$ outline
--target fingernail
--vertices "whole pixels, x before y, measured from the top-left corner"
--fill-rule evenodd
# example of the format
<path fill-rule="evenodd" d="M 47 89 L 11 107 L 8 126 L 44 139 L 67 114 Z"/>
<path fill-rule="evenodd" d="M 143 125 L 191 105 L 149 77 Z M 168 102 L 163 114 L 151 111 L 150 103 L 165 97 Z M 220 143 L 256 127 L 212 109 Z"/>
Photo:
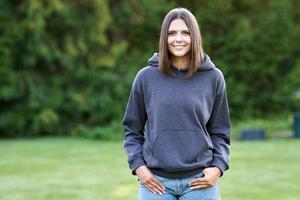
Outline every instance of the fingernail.
<path fill-rule="evenodd" d="M 159 193 L 160 195 L 164 195 L 160 192 Z"/>

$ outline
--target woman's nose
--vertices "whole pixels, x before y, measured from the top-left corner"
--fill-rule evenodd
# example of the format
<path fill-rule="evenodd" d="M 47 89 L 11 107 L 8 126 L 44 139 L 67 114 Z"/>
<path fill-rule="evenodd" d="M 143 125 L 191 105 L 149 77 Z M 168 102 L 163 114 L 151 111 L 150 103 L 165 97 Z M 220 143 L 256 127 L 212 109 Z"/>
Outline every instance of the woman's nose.
<path fill-rule="evenodd" d="M 177 42 L 182 41 L 182 35 L 181 34 L 177 34 L 176 37 L 176 41 L 179 41 Z"/>

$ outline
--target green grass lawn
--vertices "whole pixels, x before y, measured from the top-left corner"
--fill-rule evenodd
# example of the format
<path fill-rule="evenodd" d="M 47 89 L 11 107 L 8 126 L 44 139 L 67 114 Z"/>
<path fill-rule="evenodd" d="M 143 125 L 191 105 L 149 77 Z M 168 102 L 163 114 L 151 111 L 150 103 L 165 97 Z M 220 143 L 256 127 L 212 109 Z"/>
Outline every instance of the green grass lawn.
<path fill-rule="evenodd" d="M 70 138 L 43 138 L 45 139 L 0 140 L 0 200 L 67 200 L 132 200 L 137 199 L 137 178 L 131 175 L 122 146 L 122 142 L 103 142 Z M 231 169 L 221 178 L 221 188 L 222 200 L 295 200 L 300 198 L 300 140 L 271 140 L 262 142 L 246 142 L 232 141 Z"/>

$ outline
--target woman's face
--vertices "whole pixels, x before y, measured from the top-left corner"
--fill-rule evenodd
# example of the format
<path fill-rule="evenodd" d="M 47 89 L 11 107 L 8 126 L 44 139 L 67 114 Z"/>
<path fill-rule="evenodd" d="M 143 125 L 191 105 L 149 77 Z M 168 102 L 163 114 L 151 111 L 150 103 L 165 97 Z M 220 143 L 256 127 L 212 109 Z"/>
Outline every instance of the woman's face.
<path fill-rule="evenodd" d="M 191 50 L 191 37 L 190 32 L 185 22 L 181 19 L 174 19 L 170 24 L 168 31 L 168 42 L 167 40 L 168 45 L 168 49 L 171 54 L 176 57 L 184 57 L 188 55 Z"/>

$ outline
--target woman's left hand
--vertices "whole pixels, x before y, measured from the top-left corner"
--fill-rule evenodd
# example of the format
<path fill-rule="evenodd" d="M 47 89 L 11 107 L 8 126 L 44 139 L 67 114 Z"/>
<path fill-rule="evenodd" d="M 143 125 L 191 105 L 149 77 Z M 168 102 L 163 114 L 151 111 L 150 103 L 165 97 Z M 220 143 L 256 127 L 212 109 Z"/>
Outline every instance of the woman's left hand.
<path fill-rule="evenodd" d="M 210 187 L 211 187 L 216 183 L 218 179 L 221 175 L 221 170 L 217 167 L 208 167 L 210 168 L 205 168 L 203 171 L 204 175 L 205 176 L 201 178 L 197 178 L 189 182 L 189 187 L 190 185 L 191 189 L 204 189 Z"/>

